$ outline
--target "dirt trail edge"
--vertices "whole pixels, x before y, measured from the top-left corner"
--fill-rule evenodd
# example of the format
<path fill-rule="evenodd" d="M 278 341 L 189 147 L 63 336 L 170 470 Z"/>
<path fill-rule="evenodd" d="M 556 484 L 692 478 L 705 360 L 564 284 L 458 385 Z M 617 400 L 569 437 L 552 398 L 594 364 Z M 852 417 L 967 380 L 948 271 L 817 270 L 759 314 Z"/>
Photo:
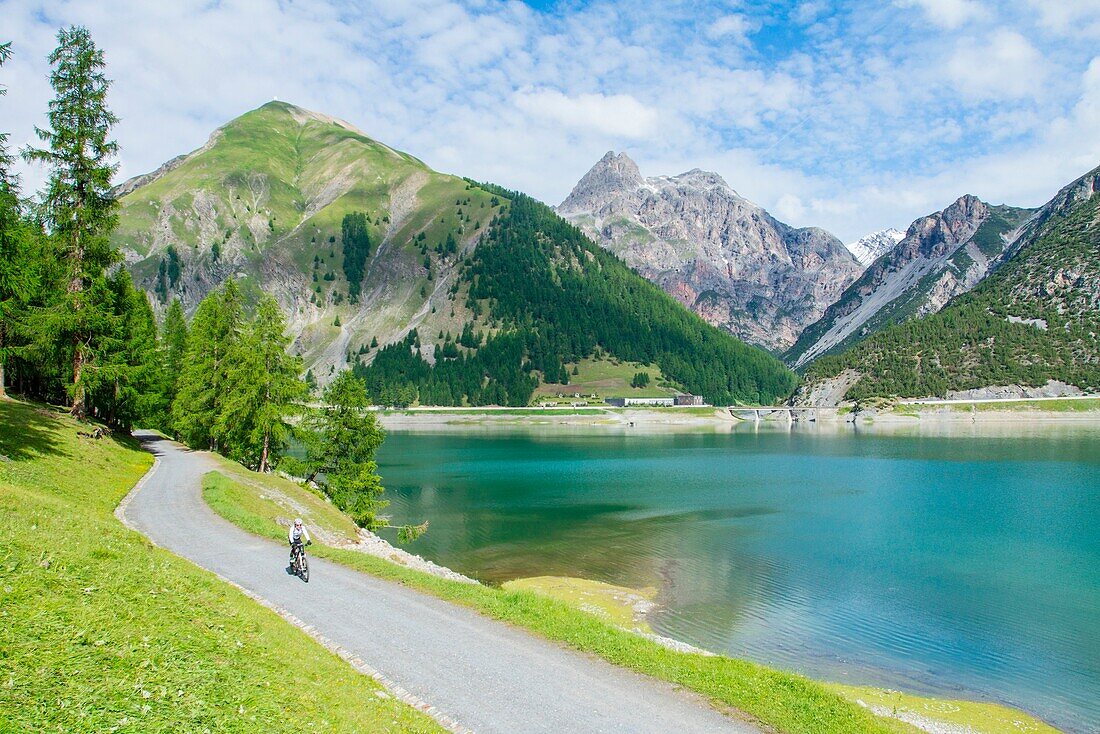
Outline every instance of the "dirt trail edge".
<path fill-rule="evenodd" d="M 211 458 L 150 433 L 137 436 L 159 460 L 119 507 L 118 517 L 159 545 L 224 578 L 300 627 L 407 702 L 429 713 L 451 731 L 496 732 L 729 732 L 758 734 L 762 729 L 719 713 L 700 697 L 585 654 L 573 651 L 440 599 L 313 557 L 309 584 L 287 574 L 288 547 L 247 533 L 216 515 L 201 498 L 201 477 L 218 467 Z"/>

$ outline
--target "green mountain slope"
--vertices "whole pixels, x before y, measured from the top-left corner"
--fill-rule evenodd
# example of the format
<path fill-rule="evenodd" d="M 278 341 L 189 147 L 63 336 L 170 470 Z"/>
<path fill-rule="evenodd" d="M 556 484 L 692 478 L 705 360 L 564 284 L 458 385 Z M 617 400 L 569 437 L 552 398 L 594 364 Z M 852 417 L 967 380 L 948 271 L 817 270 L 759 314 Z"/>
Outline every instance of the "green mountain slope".
<path fill-rule="evenodd" d="M 402 337 L 412 327 L 460 329 L 468 314 L 441 308 L 456 262 L 471 248 L 492 215 L 491 194 L 472 188 L 460 178 L 437 173 L 415 158 L 382 145 L 343 122 L 281 102 L 269 103 L 236 119 L 216 131 L 205 146 L 121 187 L 120 225 L 115 236 L 137 281 L 161 304 L 178 297 L 188 311 L 227 277 L 239 277 L 246 292 L 271 291 L 288 312 L 299 350 L 316 373 L 324 375 L 341 368 L 374 338 L 383 343 Z M 351 303 L 342 232 L 345 215 L 364 213 L 368 243 L 358 303 Z"/>
<path fill-rule="evenodd" d="M 861 376 L 847 391 L 846 398 L 944 396 L 950 391 L 1005 385 L 1041 386 L 1054 379 L 1085 389 L 1100 389 L 1100 194 L 1100 167 L 1066 187 L 1028 222 L 1010 257 L 986 279 L 938 313 L 888 328 L 842 354 L 820 358 L 806 373 L 811 386 L 850 370 Z"/>
<path fill-rule="evenodd" d="M 136 280 L 161 306 L 178 297 L 187 311 L 228 278 L 238 279 L 245 295 L 271 292 L 287 312 L 295 348 L 322 383 L 342 368 L 378 364 L 372 371 L 377 399 L 398 403 L 525 403 L 540 382 L 568 382 L 565 366 L 600 351 L 629 362 L 658 363 L 666 379 L 717 402 L 773 400 L 792 391 L 795 378 L 773 358 L 711 329 L 565 223 L 546 206 L 507 191 L 435 172 L 415 158 L 378 143 L 346 123 L 281 102 L 271 102 L 226 124 L 201 148 L 120 186 L 121 214 L 116 239 Z"/>

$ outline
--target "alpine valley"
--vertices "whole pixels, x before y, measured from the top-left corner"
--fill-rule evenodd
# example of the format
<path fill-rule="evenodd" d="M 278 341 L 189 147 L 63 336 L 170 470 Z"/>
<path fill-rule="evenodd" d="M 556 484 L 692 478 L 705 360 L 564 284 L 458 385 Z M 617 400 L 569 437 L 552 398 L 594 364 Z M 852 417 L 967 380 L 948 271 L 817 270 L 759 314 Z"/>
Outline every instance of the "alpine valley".
<path fill-rule="evenodd" d="M 136 281 L 162 309 L 176 297 L 190 313 L 204 296 L 232 277 L 248 299 L 271 292 L 288 315 L 295 349 L 320 383 L 351 366 L 361 374 L 375 399 L 395 403 L 526 405 L 540 382 L 569 383 L 571 366 L 591 357 L 655 369 L 665 388 L 700 394 L 717 403 L 771 401 L 788 395 L 797 380 L 777 359 L 701 321 L 531 197 L 433 171 L 416 158 L 376 142 L 347 123 L 282 102 L 271 102 L 220 127 L 203 147 L 119 186 L 120 224 L 114 235 Z"/>
<path fill-rule="evenodd" d="M 930 364 L 914 351 L 906 368 L 935 378 L 906 376 L 904 388 L 880 377 L 852 393 L 934 394 L 1020 382 L 1035 386 L 1062 379 L 1075 389 L 1096 386 L 1096 331 L 1088 320 L 1096 309 L 1096 239 L 1093 173 L 1073 183 L 1038 211 L 985 203 L 970 194 L 912 223 L 904 234 L 887 228 L 847 246 L 823 229 L 790 227 L 741 196 L 718 175 L 696 169 L 674 176 L 644 177 L 629 156 L 610 152 L 594 165 L 555 211 L 527 196 L 432 170 L 418 159 L 371 139 L 347 123 L 282 102 L 271 102 L 218 128 L 203 147 L 116 188 L 122 204 L 116 239 L 136 280 L 162 309 L 176 297 L 188 311 L 227 279 L 235 279 L 247 297 L 272 292 L 289 317 L 294 346 L 320 383 L 351 366 L 376 394 L 396 403 L 527 405 L 540 384 L 563 387 L 593 358 L 656 372 L 664 390 L 699 393 L 713 402 L 771 402 L 792 392 L 796 379 L 767 349 L 816 381 L 843 372 L 847 390 L 859 374 L 883 372 L 892 342 L 937 324 L 938 333 L 965 312 L 967 330 L 992 319 L 1014 334 L 1045 337 L 1026 356 L 1026 370 L 998 348 L 975 351 L 961 361 L 989 367 L 975 372 L 947 352 Z M 1019 279 L 1063 293 L 1070 318 L 1055 320 Z M 1054 247 L 1073 250 L 1076 266 L 1037 254 Z M 993 298 L 1001 305 L 976 311 L 960 307 Z"/>
<path fill-rule="evenodd" d="M 945 209 L 914 221 L 902 239 L 872 262 L 864 273 L 826 311 L 821 319 L 803 331 L 797 342 L 784 356 L 792 364 L 799 368 L 825 353 L 837 351 L 890 324 L 936 312 L 955 296 L 972 288 L 986 276 L 1017 240 L 1022 226 L 1032 211 L 1006 206 L 991 206 L 967 194 Z"/>

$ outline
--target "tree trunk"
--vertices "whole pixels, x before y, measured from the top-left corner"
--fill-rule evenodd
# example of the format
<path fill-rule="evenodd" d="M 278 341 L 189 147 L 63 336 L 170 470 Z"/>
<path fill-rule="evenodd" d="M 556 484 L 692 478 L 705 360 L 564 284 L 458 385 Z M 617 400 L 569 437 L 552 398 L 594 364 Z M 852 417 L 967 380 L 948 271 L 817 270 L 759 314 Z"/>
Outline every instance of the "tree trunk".
<path fill-rule="evenodd" d="M 265 431 L 262 452 L 259 469 L 259 472 L 263 473 L 268 471 L 268 465 L 269 449 L 270 437 L 269 432 Z"/>
<path fill-rule="evenodd" d="M 73 371 L 74 391 L 73 400 L 70 412 L 73 417 L 79 419 L 83 419 L 86 414 L 86 404 L 84 387 L 81 381 L 81 377 L 84 364 L 83 356 L 80 346 L 80 340 L 77 335 L 74 339 Z"/>
<path fill-rule="evenodd" d="M 5 388 L 5 362 L 4 357 L 0 356 L 0 399 L 5 399 L 7 396 Z M 3 354 L 4 338 L 4 327 L 3 323 L 0 323 L 0 355 Z"/>
<path fill-rule="evenodd" d="M 81 337 L 79 333 L 73 335 L 74 352 L 73 359 L 73 378 L 74 390 L 73 401 L 70 412 L 74 418 L 83 419 L 86 415 L 86 404 L 84 387 L 81 382 L 81 377 L 84 365 L 84 358 L 81 348 Z M 73 299 L 74 311 L 80 311 L 80 299 L 76 295 L 83 291 L 82 272 L 84 255 L 78 228 L 73 235 L 73 270 L 67 289 L 69 294 Z M 79 223 L 82 206 L 82 197 L 77 203 L 77 218 Z M 82 186 L 78 184 L 78 193 L 83 194 Z"/>

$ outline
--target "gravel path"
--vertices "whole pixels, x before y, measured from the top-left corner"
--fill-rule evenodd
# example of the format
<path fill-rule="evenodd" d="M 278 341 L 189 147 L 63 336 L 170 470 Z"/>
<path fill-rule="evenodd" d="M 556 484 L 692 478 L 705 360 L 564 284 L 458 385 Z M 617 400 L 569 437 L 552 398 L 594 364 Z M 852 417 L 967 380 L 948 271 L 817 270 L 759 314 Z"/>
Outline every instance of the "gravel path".
<path fill-rule="evenodd" d="M 138 436 L 160 461 L 120 507 L 119 516 L 152 541 L 233 582 L 383 681 L 399 697 L 422 706 L 453 731 L 498 732 L 736 732 L 742 734 L 762 731 L 755 726 L 718 713 L 701 698 L 581 653 L 572 651 L 459 606 L 318 558 L 311 558 L 311 579 L 308 585 L 286 573 L 288 551 L 284 545 L 247 534 L 216 515 L 201 499 L 201 476 L 217 467 L 210 459 L 150 434 Z"/>

